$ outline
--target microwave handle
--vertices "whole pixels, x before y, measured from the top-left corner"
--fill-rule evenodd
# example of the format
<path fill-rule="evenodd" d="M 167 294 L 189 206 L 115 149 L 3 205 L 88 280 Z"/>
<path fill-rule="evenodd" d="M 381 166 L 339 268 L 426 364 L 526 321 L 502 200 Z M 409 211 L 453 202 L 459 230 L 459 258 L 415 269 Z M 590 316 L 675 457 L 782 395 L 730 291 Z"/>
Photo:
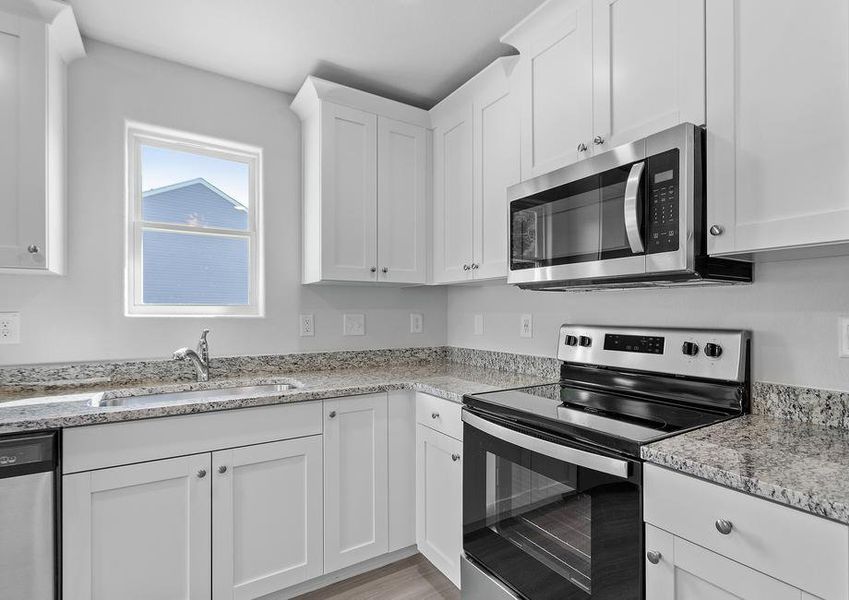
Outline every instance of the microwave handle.
<path fill-rule="evenodd" d="M 624 202 L 624 217 L 627 236 L 630 247 L 634 254 L 639 254 L 645 251 L 640 228 L 638 209 L 638 194 L 645 165 L 644 161 L 632 165 L 626 184 Z"/>
<path fill-rule="evenodd" d="M 627 478 L 629 473 L 629 464 L 625 461 L 589 452 L 528 435 L 502 426 L 463 410 L 462 415 L 462 421 L 474 428 L 499 439 L 519 447 L 551 458 L 622 478 Z"/>

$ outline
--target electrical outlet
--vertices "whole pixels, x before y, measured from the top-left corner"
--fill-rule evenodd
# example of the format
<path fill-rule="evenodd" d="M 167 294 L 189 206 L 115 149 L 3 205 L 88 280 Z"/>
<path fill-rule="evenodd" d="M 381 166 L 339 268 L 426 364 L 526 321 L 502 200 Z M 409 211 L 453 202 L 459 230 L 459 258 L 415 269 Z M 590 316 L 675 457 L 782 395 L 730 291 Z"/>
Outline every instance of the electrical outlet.
<path fill-rule="evenodd" d="M 343 314 L 343 336 L 361 336 L 365 335 L 365 314 Z"/>
<path fill-rule="evenodd" d="M 312 337 L 315 335 L 314 324 L 314 314 L 301 314 L 299 317 L 299 328 L 301 337 Z"/>
<path fill-rule="evenodd" d="M 478 336 L 483 335 L 484 331 L 484 323 L 483 314 L 474 314 L 474 335 Z"/>
<path fill-rule="evenodd" d="M 844 358 L 849 358 L 849 317 L 841 317 L 839 320 L 839 357 Z M 2 315 L 0 315 L 0 319 L 2 319 Z"/>
<path fill-rule="evenodd" d="M 423 332 L 423 315 L 420 313 L 410 313 L 410 332 L 414 334 L 419 334 Z"/>
<path fill-rule="evenodd" d="M 520 318 L 520 336 L 526 338 L 531 338 L 533 334 L 532 315 L 530 314 L 522 314 Z"/>
<path fill-rule="evenodd" d="M 7 312 L 5 313 L 0 313 L 0 344 L 16 344 L 20 343 L 20 313 Z"/>

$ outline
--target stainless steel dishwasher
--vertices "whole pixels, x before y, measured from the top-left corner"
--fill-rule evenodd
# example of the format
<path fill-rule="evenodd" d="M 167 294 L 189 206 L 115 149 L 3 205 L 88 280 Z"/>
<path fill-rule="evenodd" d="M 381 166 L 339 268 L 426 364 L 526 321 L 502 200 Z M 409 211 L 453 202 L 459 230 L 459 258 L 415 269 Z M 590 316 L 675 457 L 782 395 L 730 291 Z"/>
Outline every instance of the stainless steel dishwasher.
<path fill-rule="evenodd" d="M 57 517 L 57 441 L 55 432 L 0 437 L 0 597 L 4 600 L 54 600 L 58 598 Z"/>

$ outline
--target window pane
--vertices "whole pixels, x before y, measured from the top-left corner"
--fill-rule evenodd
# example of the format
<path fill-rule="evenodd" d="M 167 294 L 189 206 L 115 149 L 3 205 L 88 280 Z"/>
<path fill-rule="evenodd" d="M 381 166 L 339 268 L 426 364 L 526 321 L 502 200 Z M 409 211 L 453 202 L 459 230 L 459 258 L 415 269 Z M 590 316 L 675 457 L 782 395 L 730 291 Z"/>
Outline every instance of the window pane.
<path fill-rule="evenodd" d="M 249 301 L 249 239 L 243 237 L 182 233 L 152 230 L 144 230 L 142 248 L 143 274 L 143 304 L 241 305 L 247 305 Z"/>
<path fill-rule="evenodd" d="M 250 169 L 246 163 L 211 157 L 204 155 L 151 146 L 141 145 L 142 216 L 144 220 L 165 223 L 174 223 L 193 226 L 222 228 L 248 230 L 248 214 Z"/>

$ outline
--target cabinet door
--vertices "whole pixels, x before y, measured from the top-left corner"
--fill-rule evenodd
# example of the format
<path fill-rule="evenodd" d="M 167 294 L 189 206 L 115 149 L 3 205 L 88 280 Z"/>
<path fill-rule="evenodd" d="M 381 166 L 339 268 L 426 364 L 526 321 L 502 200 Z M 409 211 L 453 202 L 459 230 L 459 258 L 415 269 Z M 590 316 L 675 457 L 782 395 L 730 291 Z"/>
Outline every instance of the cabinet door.
<path fill-rule="evenodd" d="M 821 245 L 849 241 L 849 109 L 849 4 L 843 0 L 824 0 L 813 4 L 764 0 L 708 0 L 706 16 L 707 80 L 707 197 L 708 224 L 723 228 L 721 234 L 708 237 L 708 250 L 712 255 Z"/>
<path fill-rule="evenodd" d="M 434 118 L 434 259 L 433 278 L 435 283 L 448 283 L 468 280 L 471 276 L 470 266 L 473 256 L 473 117 L 470 103 L 459 101 L 457 105 L 440 111 Z"/>
<path fill-rule="evenodd" d="M 416 511 L 417 517 L 416 537 L 419 551 L 457 586 L 460 587 L 460 555 L 462 551 L 462 442 L 421 425 L 417 425 Z"/>
<path fill-rule="evenodd" d="M 211 491 L 210 454 L 203 454 L 63 476 L 63 587 L 65 600 L 208 600 L 210 596 L 211 566 Z"/>
<path fill-rule="evenodd" d="M 427 176 L 428 171 L 426 133 L 424 128 L 379 116 L 378 124 L 378 281 L 425 284 L 427 276 L 426 210 Z"/>
<path fill-rule="evenodd" d="M 46 29 L 43 23 L 0 13 L 0 234 L 0 268 L 44 269 L 47 246 L 47 184 L 46 169 L 47 83 L 47 52 Z"/>
<path fill-rule="evenodd" d="M 497 67 L 496 78 L 477 94 L 474 104 L 474 246 L 473 275 L 475 279 L 507 277 L 508 239 L 508 215 L 507 188 L 520 180 L 520 144 L 519 109 L 515 94 L 511 93 L 509 82 L 504 71 Z"/>
<path fill-rule="evenodd" d="M 215 452 L 212 456 L 213 504 L 213 600 L 251 600 L 321 575 L 323 570 L 322 436 L 306 437 Z"/>
<path fill-rule="evenodd" d="M 594 145 L 594 149 L 607 149 L 630 142 L 684 122 L 702 125 L 705 121 L 704 23 L 704 0 L 594 0 L 593 14 L 594 106 L 594 135 L 604 139 L 604 144 Z"/>
<path fill-rule="evenodd" d="M 522 55 L 516 76 L 521 93 L 522 115 L 521 128 L 522 180 L 546 173 L 585 157 L 588 153 L 577 150 L 581 144 L 591 146 L 593 77 L 591 0 L 566 0 L 555 21 L 534 24 L 530 38 L 519 49 Z"/>
<path fill-rule="evenodd" d="M 351 108 L 324 102 L 321 107 L 322 115 L 321 140 L 322 150 L 321 201 L 322 241 L 322 279 L 344 281 L 376 281 L 377 251 L 377 119 L 375 115 Z"/>
<path fill-rule="evenodd" d="M 324 452 L 325 572 L 331 572 L 385 553 L 388 548 L 387 412 L 387 394 L 381 393 L 324 401 Z"/>
<path fill-rule="evenodd" d="M 802 596 L 799 590 L 736 562 L 647 524 L 646 529 L 646 597 L 655 600 L 800 600 Z M 660 559 L 655 565 L 647 557 L 653 552 L 660 552 Z"/>

